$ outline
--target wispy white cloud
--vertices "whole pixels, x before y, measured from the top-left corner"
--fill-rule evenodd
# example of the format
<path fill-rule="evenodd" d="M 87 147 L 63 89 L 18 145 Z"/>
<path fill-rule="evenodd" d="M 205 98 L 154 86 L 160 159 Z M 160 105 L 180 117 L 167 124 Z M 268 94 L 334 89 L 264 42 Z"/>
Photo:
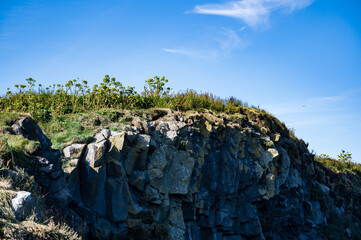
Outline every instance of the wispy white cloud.
<path fill-rule="evenodd" d="M 220 53 L 218 50 L 210 49 L 195 49 L 189 48 L 188 50 L 184 49 L 172 48 L 162 48 L 163 51 L 168 53 L 182 55 L 188 57 L 201 59 L 206 60 L 213 60 L 219 57 Z"/>
<path fill-rule="evenodd" d="M 332 107 L 337 103 L 340 103 L 347 99 L 350 96 L 347 94 L 342 94 L 344 95 L 331 96 L 312 98 L 307 99 L 288 102 L 278 105 L 271 105 L 265 106 L 268 111 L 274 114 L 279 115 L 292 115 L 300 113 L 306 113 L 319 112 L 332 111 L 336 110 Z"/>
<path fill-rule="evenodd" d="M 193 52 L 182 49 L 177 49 L 163 48 L 162 50 L 166 52 L 171 53 L 179 54 L 189 56 L 195 56 L 197 55 Z"/>
<path fill-rule="evenodd" d="M 237 34 L 236 32 L 231 29 L 227 29 L 223 28 L 225 29 L 221 29 L 220 33 L 220 37 L 216 38 L 216 40 L 219 44 L 220 48 L 223 50 L 228 51 L 238 48 L 241 42 L 241 40 Z"/>
<path fill-rule="evenodd" d="M 311 4 L 315 0 L 239 0 L 237 1 L 232 1 L 222 4 L 214 4 L 198 5 L 193 9 L 193 13 L 203 14 L 224 16 L 231 17 L 243 20 L 246 24 L 252 27 L 256 27 L 262 25 L 268 25 L 269 17 L 272 12 L 277 11 L 283 11 L 289 14 L 296 10 L 304 8 Z"/>
<path fill-rule="evenodd" d="M 310 99 L 311 102 L 316 102 L 314 103 L 321 102 L 337 102 L 342 100 L 342 98 L 343 100 L 345 96 L 341 96 L 341 95 L 339 96 L 330 96 L 326 97 L 314 98 Z"/>
<path fill-rule="evenodd" d="M 218 28 L 210 33 L 208 33 L 201 45 L 197 46 L 191 46 L 176 48 L 163 48 L 162 50 L 169 53 L 182 55 L 190 57 L 198 58 L 208 60 L 213 60 L 223 56 L 226 56 L 234 50 L 246 47 L 248 45 L 247 41 L 240 38 L 236 31 L 228 28 Z"/>
<path fill-rule="evenodd" d="M 240 32 L 245 30 L 247 27 L 245 26 L 241 27 L 239 30 Z"/>

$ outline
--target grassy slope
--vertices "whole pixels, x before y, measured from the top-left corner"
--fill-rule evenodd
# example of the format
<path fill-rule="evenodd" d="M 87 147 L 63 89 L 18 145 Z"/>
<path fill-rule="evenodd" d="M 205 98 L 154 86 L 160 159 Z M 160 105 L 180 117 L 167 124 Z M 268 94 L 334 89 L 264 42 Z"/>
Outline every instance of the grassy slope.
<path fill-rule="evenodd" d="M 10 205 L 12 199 L 18 191 L 30 191 L 32 195 L 38 199 L 40 210 L 41 208 L 41 194 L 37 185 L 34 181 L 34 177 L 30 176 L 24 172 L 24 168 L 32 164 L 27 156 L 34 153 L 39 147 L 39 142 L 34 141 L 30 141 L 18 135 L 11 135 L 9 132 L 10 126 L 18 119 L 27 115 L 20 113 L 11 113 L 1 112 L 0 115 L 0 239 L 80 239 L 75 233 L 65 225 L 54 224 L 49 216 L 45 215 L 44 211 L 40 211 L 39 215 L 35 219 L 35 214 L 24 221 L 18 221 L 15 217 Z"/>
<path fill-rule="evenodd" d="M 65 225 L 55 224 L 51 221 L 44 221 L 44 222 L 36 220 L 35 214 L 29 217 L 25 220 L 21 222 L 17 221 L 10 206 L 11 199 L 16 195 L 16 191 L 21 190 L 25 190 L 24 186 L 20 186 L 8 178 L 0 177 L 0 238 L 3 239 L 59 239 L 79 239 L 76 233 L 75 233 Z"/>

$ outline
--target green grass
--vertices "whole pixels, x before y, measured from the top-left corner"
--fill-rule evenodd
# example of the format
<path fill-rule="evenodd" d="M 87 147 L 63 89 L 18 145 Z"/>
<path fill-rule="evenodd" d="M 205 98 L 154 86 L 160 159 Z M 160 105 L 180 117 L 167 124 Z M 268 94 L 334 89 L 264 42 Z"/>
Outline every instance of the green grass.
<path fill-rule="evenodd" d="M 6 132 L 10 130 L 11 129 L 11 125 L 21 118 L 29 115 L 29 114 L 17 112 L 0 111 L 0 132 Z"/>
<path fill-rule="evenodd" d="M 338 172 L 347 173 L 351 173 L 361 175 L 361 164 L 356 163 L 351 161 L 344 162 L 328 157 L 330 156 L 325 155 L 321 155 L 319 156 L 315 156 L 314 159 L 315 161 L 320 163 L 328 167 L 334 171 L 340 173 Z"/>
<path fill-rule="evenodd" d="M 37 141 L 33 141 L 26 139 L 19 135 L 4 134 L 0 134 L 0 159 L 2 159 L 2 165 L 10 167 L 8 166 L 15 164 L 15 163 L 22 167 L 27 167 L 32 164 L 32 163 L 28 156 L 35 153 L 40 147 L 40 143 Z"/>
<path fill-rule="evenodd" d="M 37 141 L 32 141 L 22 137 L 23 136 L 17 135 L 11 135 L 7 134 L 7 140 L 10 148 L 15 152 L 22 152 L 28 154 L 32 154 L 40 148 L 40 143 Z"/>
<path fill-rule="evenodd" d="M 105 115 L 94 112 L 86 112 L 88 113 L 69 114 L 59 117 L 54 117 L 51 121 L 47 122 L 43 122 L 39 123 L 40 126 L 49 139 L 53 142 L 53 148 L 62 150 L 64 147 L 73 143 L 89 143 L 92 139 L 95 132 L 103 128 L 110 128 L 118 130 L 117 124 L 118 122 L 116 118 L 112 118 L 117 122 L 112 122 L 110 118 Z"/>

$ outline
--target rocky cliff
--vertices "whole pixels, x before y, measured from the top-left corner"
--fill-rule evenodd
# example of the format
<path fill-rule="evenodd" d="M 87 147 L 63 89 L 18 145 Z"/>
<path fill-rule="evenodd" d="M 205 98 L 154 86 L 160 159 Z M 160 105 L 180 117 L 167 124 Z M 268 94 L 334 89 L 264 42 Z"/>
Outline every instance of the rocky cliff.
<path fill-rule="evenodd" d="M 32 156 L 33 165 L 27 169 L 47 194 L 46 202 L 65 221 L 86 239 L 215 239 L 220 240 L 263 239 L 359 239 L 360 207 L 360 179 L 357 175 L 336 173 L 314 161 L 304 142 L 292 136 L 285 126 L 272 116 L 250 108 L 237 115 L 231 116 L 206 113 L 175 113 L 168 110 L 156 110 L 150 115 L 137 117 L 133 116 L 131 121 L 123 124 L 123 131 L 102 130 L 94 135 L 93 140 L 87 144 L 70 144 L 61 153 L 51 149 L 51 142 L 45 136 L 35 121 L 28 117 L 12 125 L 13 132 L 40 142 L 42 150 Z"/>

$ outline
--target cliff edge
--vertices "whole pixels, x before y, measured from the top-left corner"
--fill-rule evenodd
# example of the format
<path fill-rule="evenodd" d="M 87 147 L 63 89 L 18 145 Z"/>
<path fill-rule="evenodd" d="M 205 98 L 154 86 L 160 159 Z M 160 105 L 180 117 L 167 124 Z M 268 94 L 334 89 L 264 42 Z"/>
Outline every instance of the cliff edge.
<path fill-rule="evenodd" d="M 168 109 L 151 109 L 148 114 L 130 115 L 127 121 L 119 122 L 117 130 L 104 128 L 96 133 L 89 142 L 73 142 L 63 148 L 61 152 L 51 148 L 51 142 L 32 118 L 26 117 L 13 123 L 9 132 L 40 143 L 40 149 L 28 155 L 33 163 L 24 167 L 35 179 L 45 196 L 46 205 L 85 239 L 211 239 L 220 240 L 263 239 L 359 239 L 361 218 L 360 201 L 360 176 L 350 173 L 337 173 L 315 161 L 304 142 L 296 138 L 284 125 L 271 115 L 251 108 L 244 108 L 240 114 L 233 115 L 191 112 L 174 112 Z"/>

